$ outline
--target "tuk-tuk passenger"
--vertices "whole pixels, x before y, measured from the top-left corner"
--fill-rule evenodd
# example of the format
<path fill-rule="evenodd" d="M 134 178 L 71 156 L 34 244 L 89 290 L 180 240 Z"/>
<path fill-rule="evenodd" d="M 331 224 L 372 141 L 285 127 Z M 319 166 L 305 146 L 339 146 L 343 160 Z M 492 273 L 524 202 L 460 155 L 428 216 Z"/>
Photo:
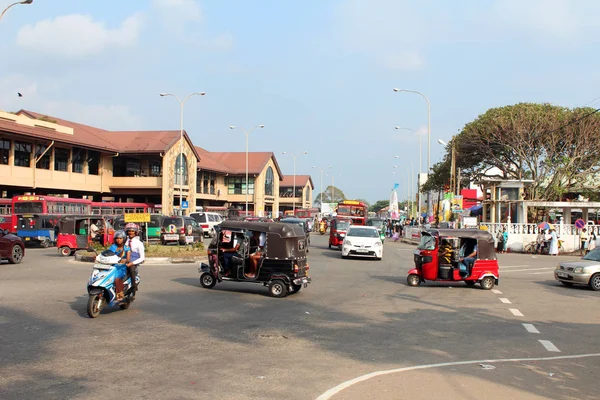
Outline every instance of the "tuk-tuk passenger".
<path fill-rule="evenodd" d="M 258 265 L 260 261 L 265 244 L 266 240 L 266 233 L 257 231 L 252 231 L 252 236 L 250 239 L 250 268 L 246 277 L 251 278 L 255 278 L 258 270 Z"/>

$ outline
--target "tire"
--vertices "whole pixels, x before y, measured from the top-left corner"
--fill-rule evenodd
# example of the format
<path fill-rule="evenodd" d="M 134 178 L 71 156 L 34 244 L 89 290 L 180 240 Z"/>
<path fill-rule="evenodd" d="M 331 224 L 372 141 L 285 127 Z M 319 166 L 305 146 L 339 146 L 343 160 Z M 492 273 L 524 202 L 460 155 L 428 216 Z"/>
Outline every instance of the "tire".
<path fill-rule="evenodd" d="M 573 285 L 573 283 L 571 282 L 560 281 L 560 283 L 567 287 L 572 287 Z"/>
<path fill-rule="evenodd" d="M 17 244 L 16 244 L 12 247 L 11 252 L 11 256 L 9 259 L 9 263 L 12 264 L 18 264 L 22 261 L 23 257 L 23 248 Z"/>
<path fill-rule="evenodd" d="M 420 285 L 421 281 L 420 277 L 416 274 L 409 274 L 407 278 L 407 282 L 408 286 L 416 287 Z"/>
<path fill-rule="evenodd" d="M 331 247 L 331 243 L 328 244 L 329 249 L 331 249 L 332 245 Z"/>
<path fill-rule="evenodd" d="M 469 287 L 474 287 L 476 283 L 476 281 L 471 280 L 469 281 L 465 281 L 466 285 Z"/>
<path fill-rule="evenodd" d="M 61 246 L 59 250 L 60 255 L 66 257 L 71 255 L 71 249 L 67 246 Z"/>
<path fill-rule="evenodd" d="M 49 240 L 45 240 L 41 243 L 41 247 L 43 248 L 47 248 L 50 247 L 50 242 Z"/>
<path fill-rule="evenodd" d="M 490 290 L 494 287 L 495 283 L 495 279 L 493 277 L 489 276 L 488 277 L 484 277 L 480 282 L 481 289 L 486 290 Z"/>
<path fill-rule="evenodd" d="M 90 318 L 95 318 L 99 316 L 101 312 L 102 308 L 97 307 L 97 303 L 99 299 L 102 296 L 99 294 L 95 294 L 93 295 L 89 295 L 87 306 L 87 313 Z"/>
<path fill-rule="evenodd" d="M 347 259 L 350 257 L 342 255 L 341 258 L 343 259 Z"/>
<path fill-rule="evenodd" d="M 277 279 L 272 281 L 270 285 L 268 287 L 270 296 L 273 297 L 277 298 L 281 298 L 285 297 L 288 293 L 288 288 L 284 281 L 279 279 Z"/>
<path fill-rule="evenodd" d="M 200 285 L 204 288 L 210 289 L 214 287 L 216 285 L 217 281 L 212 274 L 204 272 L 200 277 Z"/>
<path fill-rule="evenodd" d="M 592 290 L 596 291 L 600 291 L 600 273 L 595 273 L 590 279 L 589 284 Z"/>

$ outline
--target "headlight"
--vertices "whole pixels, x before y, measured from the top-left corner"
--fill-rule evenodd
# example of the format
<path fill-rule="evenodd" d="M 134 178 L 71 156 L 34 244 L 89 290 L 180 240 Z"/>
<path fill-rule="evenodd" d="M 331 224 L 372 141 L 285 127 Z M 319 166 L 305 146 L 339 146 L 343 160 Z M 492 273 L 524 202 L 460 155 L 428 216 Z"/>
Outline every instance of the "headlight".
<path fill-rule="evenodd" d="M 379 241 L 378 241 L 374 243 L 374 244 L 375 247 L 379 247 L 383 244 Z"/>
<path fill-rule="evenodd" d="M 579 274 L 584 272 L 584 267 L 577 267 L 572 271 L 576 274 Z"/>
<path fill-rule="evenodd" d="M 346 239 L 345 241 L 344 239 L 343 245 L 349 245 L 350 247 L 351 243 L 350 241 Z"/>
<path fill-rule="evenodd" d="M 339 236 L 340 237 L 342 238 L 346 236 L 345 235 L 344 233 L 340 233 Z"/>

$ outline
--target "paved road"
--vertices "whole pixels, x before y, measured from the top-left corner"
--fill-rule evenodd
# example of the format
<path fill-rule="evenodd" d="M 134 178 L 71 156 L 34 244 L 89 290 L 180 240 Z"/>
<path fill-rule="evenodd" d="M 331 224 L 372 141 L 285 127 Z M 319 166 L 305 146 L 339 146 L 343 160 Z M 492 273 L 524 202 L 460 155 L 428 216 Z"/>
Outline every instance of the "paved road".
<path fill-rule="evenodd" d="M 566 288 L 553 281 L 552 269 L 560 259 L 509 254 L 500 256 L 502 278 L 498 293 L 460 285 L 428 284 L 415 288 L 405 286 L 405 276 L 412 263 L 412 246 L 398 243 L 385 243 L 384 261 L 341 260 L 339 251 L 327 249 L 325 236 L 315 235 L 309 255 L 313 285 L 285 299 L 271 299 L 259 285 L 224 283 L 211 290 L 199 288 L 196 265 L 144 265 L 141 272 L 142 282 L 138 298 L 129 310 L 105 311 L 97 320 L 87 318 L 85 288 L 91 265 L 71 262 L 59 257 L 51 250 L 29 250 L 22 265 L 0 265 L 0 399 L 83 399 L 126 394 L 128 398 L 217 399 L 314 399 L 340 384 L 369 373 L 445 363 L 444 366 L 379 375 L 330 394 L 332 399 L 471 398 L 551 398 L 556 399 L 599 398 L 596 381 L 599 371 L 600 357 L 541 360 L 550 357 L 600 353 L 600 293 L 580 288 Z M 536 361 L 458 363 L 470 360 L 541 359 Z M 495 369 L 485 369 L 478 364 L 493 365 Z"/>

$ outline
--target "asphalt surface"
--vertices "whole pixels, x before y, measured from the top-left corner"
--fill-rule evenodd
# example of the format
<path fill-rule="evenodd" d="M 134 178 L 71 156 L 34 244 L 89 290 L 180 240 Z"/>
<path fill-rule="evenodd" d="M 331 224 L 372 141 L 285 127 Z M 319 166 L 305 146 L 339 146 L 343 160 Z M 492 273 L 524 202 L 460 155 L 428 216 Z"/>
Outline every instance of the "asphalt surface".
<path fill-rule="evenodd" d="M 553 280 L 552 271 L 558 261 L 576 258 L 499 254 L 501 268 L 500 293 L 455 284 L 428 283 L 416 288 L 405 286 L 406 273 L 412 266 L 412 245 L 385 242 L 384 260 L 342 260 L 339 251 L 327 249 L 326 236 L 313 235 L 309 258 L 312 285 L 282 300 L 268 297 L 266 288 L 255 284 L 223 283 L 210 290 L 199 287 L 197 265 L 143 265 L 139 295 L 129 310 L 105 310 L 99 318 L 89 319 L 86 314 L 87 297 L 85 288 L 92 266 L 58 257 L 55 249 L 28 249 L 22 265 L 0 264 L 0 399 L 81 399 L 115 397 L 142 399 L 320 399 L 436 399 L 507 398 L 600 399 L 597 377 L 600 370 L 600 357 L 558 358 L 600 353 L 600 293 L 584 288 L 565 288 Z M 374 376 L 355 383 L 347 382 L 367 374 Z"/>

